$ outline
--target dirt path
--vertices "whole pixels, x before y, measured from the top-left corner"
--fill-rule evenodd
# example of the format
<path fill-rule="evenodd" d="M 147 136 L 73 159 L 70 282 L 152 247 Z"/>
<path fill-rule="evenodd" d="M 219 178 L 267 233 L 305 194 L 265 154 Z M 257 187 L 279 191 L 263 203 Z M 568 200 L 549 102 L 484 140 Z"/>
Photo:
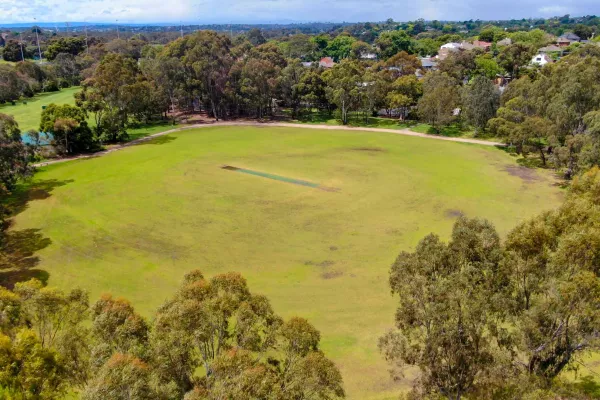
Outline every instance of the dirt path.
<path fill-rule="evenodd" d="M 311 129 L 342 130 L 379 132 L 426 138 L 430 139 L 483 145 L 499 147 L 506 146 L 502 143 L 475 139 L 446 137 L 419 133 L 404 129 L 395 129 L 356 127 L 325 125 L 315 125 L 288 123 L 269 122 L 263 123 L 250 121 L 238 122 L 226 122 L 217 122 L 191 125 L 173 129 L 157 133 L 102 151 L 92 154 L 59 159 L 34 164 L 35 167 L 40 167 L 80 159 L 92 158 L 97 157 L 120 150 L 124 148 L 149 141 L 157 137 L 189 129 L 205 128 L 217 126 L 266 126 L 287 127 Z"/>

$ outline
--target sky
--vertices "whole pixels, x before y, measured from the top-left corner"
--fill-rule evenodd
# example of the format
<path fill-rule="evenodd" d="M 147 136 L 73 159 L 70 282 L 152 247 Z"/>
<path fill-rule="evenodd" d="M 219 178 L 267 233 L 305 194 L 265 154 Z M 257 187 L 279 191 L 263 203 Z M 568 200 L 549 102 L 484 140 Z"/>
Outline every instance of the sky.
<path fill-rule="evenodd" d="M 477 19 L 488 20 L 537 17 L 548 17 L 567 14 L 574 16 L 600 15 L 600 0 L 372 0 L 27 0 L 0 0 L 0 23 L 18 23 L 33 22 L 34 18 L 41 22 L 97 22 L 114 23 L 117 19 L 121 23 L 177 23 L 181 21 L 188 23 L 260 23 L 381 21 L 392 18 L 398 22 L 422 18 L 429 20 L 462 20 Z"/>

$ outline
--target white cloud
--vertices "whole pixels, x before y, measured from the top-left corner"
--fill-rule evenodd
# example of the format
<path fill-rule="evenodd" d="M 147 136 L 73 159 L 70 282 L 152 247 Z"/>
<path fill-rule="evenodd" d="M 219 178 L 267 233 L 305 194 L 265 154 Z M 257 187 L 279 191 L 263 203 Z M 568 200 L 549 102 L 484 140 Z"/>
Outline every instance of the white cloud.
<path fill-rule="evenodd" d="M 391 18 L 400 21 L 412 20 L 418 18 L 448 20 L 528 18 L 528 17 L 562 15 L 569 12 L 573 15 L 600 14 L 600 0 L 564 0 L 562 5 L 547 5 L 547 0 L 489 0 L 482 4 L 480 0 L 259 0 L 32 0 L 25 2 L 21 0 L 0 0 L 0 23 L 32 22 L 34 17 L 43 22 L 65 22 L 69 21 L 112 22 L 118 19 L 122 23 L 177 22 L 211 23 L 315 21 L 379 21 Z"/>
<path fill-rule="evenodd" d="M 568 8 L 563 6 L 554 5 L 552 6 L 545 6 L 538 9 L 541 15 L 545 16 L 549 16 L 564 15 L 569 13 L 569 12 Z"/>

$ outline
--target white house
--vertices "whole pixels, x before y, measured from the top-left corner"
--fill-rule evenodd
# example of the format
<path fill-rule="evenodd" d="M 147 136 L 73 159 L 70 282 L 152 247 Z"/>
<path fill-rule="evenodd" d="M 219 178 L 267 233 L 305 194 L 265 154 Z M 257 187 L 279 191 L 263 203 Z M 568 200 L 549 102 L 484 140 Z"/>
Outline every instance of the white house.
<path fill-rule="evenodd" d="M 445 44 L 440 47 L 442 49 L 448 49 L 457 50 L 461 48 L 461 43 L 450 42 Z"/>
<path fill-rule="evenodd" d="M 532 65 L 534 65 L 543 66 L 547 64 L 552 63 L 552 59 L 546 54 L 542 53 L 539 53 L 533 57 L 530 63 Z"/>
<path fill-rule="evenodd" d="M 375 60 L 378 58 L 376 53 L 366 52 L 368 53 L 361 53 L 360 58 L 363 59 L 371 60 Z"/>

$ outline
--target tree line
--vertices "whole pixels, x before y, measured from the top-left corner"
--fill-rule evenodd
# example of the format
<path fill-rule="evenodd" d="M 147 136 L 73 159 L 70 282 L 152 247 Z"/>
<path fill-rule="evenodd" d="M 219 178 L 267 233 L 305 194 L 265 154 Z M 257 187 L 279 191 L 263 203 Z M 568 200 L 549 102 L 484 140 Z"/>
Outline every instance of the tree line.
<path fill-rule="evenodd" d="M 543 213 L 516 226 L 502 242 L 490 221 L 460 217 L 454 225 L 449 241 L 445 243 L 434 233 L 422 239 L 413 252 L 401 252 L 391 268 L 389 282 L 392 293 L 398 296 L 398 308 L 395 315 L 395 327 L 380 339 L 379 346 L 386 359 L 392 363 L 395 376 L 401 376 L 408 366 L 418 366 L 420 373 L 408 398 L 547 399 L 565 398 L 587 399 L 597 395 L 593 387 L 588 391 L 560 375 L 565 371 L 576 369 L 588 354 L 599 350 L 600 324 L 600 230 L 600 170 L 596 166 L 573 181 L 565 202 L 556 210 Z"/>
<path fill-rule="evenodd" d="M 285 321 L 275 313 L 266 297 L 251 293 L 244 278 L 236 273 L 217 275 L 207 280 L 199 270 L 187 273 L 176 293 L 159 308 L 150 321 L 139 315 L 127 300 L 106 295 L 90 305 L 88 293 L 78 288 L 67 292 L 44 286 L 37 280 L 17 283 L 12 291 L 0 287 L 0 394 L 6 399 L 60 399 L 70 392 L 78 392 L 83 400 L 176 399 L 196 400 L 221 399 L 330 399 L 343 398 L 342 378 L 338 369 L 319 349 L 320 333 L 305 319 L 293 317 Z"/>

